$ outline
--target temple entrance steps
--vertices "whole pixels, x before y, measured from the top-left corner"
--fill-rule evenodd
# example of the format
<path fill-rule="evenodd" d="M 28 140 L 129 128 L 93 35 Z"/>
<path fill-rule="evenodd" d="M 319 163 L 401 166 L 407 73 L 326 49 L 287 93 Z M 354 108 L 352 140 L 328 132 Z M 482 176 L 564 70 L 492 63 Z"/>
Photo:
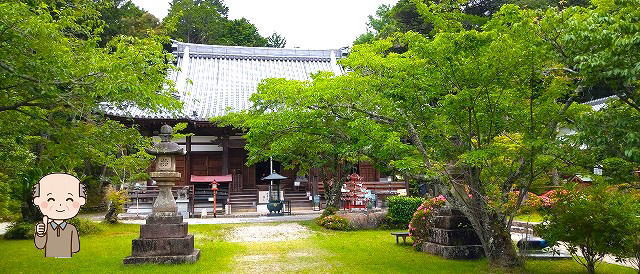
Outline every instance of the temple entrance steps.
<path fill-rule="evenodd" d="M 229 203 L 231 206 L 231 212 L 256 212 L 256 205 L 258 200 L 257 193 L 257 189 L 244 189 L 237 192 L 231 192 L 229 196 Z"/>
<path fill-rule="evenodd" d="M 291 201 L 291 208 L 294 209 L 308 209 L 312 208 L 312 201 L 308 199 L 307 192 L 305 191 L 285 190 L 284 193 L 284 199 L 287 201 Z"/>

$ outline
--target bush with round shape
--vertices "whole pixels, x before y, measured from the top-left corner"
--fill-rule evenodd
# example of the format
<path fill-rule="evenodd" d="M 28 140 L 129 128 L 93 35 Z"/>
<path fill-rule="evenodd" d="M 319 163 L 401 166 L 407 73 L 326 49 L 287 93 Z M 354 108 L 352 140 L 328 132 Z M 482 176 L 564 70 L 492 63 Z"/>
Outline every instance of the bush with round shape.
<path fill-rule="evenodd" d="M 408 226 L 409 234 L 412 238 L 415 246 L 421 246 L 425 242 L 426 242 L 430 232 L 433 227 L 434 215 L 433 213 L 438 209 L 445 205 L 447 199 L 441 195 L 440 196 L 433 198 L 427 200 L 420 205 L 414 213 L 410 222 Z"/>
<path fill-rule="evenodd" d="M 322 213 L 320 217 L 324 217 L 336 214 L 339 210 L 337 207 L 333 206 L 329 206 L 325 208 L 325 209 Z"/>
<path fill-rule="evenodd" d="M 100 224 L 95 222 L 88 219 L 75 217 L 67 221 L 68 223 L 73 224 L 76 228 L 78 232 L 79 235 L 86 235 L 95 234 L 100 232 L 103 231 L 102 225 L 101 227 Z"/>
<path fill-rule="evenodd" d="M 348 220 L 345 218 L 338 215 L 328 215 L 330 216 L 321 217 L 316 220 L 318 224 L 319 225 L 328 229 L 344 231 L 351 230 L 351 226 Z"/>

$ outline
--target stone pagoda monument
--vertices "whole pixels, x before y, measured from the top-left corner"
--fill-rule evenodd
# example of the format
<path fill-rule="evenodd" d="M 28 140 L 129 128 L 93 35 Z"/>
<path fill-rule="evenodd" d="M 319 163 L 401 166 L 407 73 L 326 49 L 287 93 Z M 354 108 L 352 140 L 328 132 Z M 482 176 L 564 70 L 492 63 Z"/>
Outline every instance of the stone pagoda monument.
<path fill-rule="evenodd" d="M 194 235 L 188 235 L 188 225 L 177 211 L 177 206 L 171 191 L 171 188 L 182 175 L 175 171 L 175 155 L 185 155 L 184 149 L 171 140 L 173 131 L 171 126 L 163 125 L 160 131 L 161 142 L 146 150 L 150 154 L 156 156 L 156 167 L 154 172 L 150 172 L 150 177 L 155 180 L 159 188 L 159 194 L 153 205 L 152 214 L 146 218 L 146 224 L 140 225 L 140 238 L 132 240 L 132 255 L 124 259 L 124 264 L 136 264 L 147 263 L 166 264 L 193 263 L 199 259 L 200 251 L 194 248 Z"/>
<path fill-rule="evenodd" d="M 423 243 L 421 250 L 425 252 L 437 255 L 449 259 L 475 259 L 484 257 L 484 252 L 480 240 L 472 227 L 470 222 L 459 210 L 449 207 L 438 208 L 434 213 L 434 223 L 427 238 L 427 242 Z"/>

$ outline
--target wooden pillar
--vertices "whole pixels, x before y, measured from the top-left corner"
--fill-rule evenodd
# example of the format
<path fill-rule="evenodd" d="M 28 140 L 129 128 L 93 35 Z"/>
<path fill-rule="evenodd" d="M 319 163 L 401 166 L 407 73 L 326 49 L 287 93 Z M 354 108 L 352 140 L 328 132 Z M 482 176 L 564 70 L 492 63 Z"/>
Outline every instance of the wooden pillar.
<path fill-rule="evenodd" d="M 185 185 L 190 185 L 191 171 L 191 136 L 186 136 L 186 146 L 185 165 L 185 170 L 186 176 L 185 181 Z"/>
<path fill-rule="evenodd" d="M 222 175 L 225 175 L 229 174 L 229 138 L 228 136 L 224 136 L 222 140 L 222 147 L 223 151 L 222 152 L 223 156 L 222 169 Z"/>

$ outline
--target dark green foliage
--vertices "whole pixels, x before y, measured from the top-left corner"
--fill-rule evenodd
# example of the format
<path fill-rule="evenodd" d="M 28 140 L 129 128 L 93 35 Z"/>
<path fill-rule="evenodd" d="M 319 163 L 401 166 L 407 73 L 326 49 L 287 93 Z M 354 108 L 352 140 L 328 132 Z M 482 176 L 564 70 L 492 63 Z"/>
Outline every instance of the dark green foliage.
<path fill-rule="evenodd" d="M 610 183 L 616 184 L 632 182 L 639 179 L 633 175 L 634 170 L 635 171 L 638 164 L 630 162 L 626 160 L 619 158 L 614 157 L 612 158 L 607 158 L 602 161 L 603 174 Z"/>
<path fill-rule="evenodd" d="M 35 231 L 35 224 L 28 222 L 15 222 L 10 225 L 4 235 L 4 239 L 33 239 Z M 75 226 L 80 236 L 85 235 L 95 234 L 104 230 L 99 224 L 88 219 L 74 217 L 66 222 Z"/>
<path fill-rule="evenodd" d="M 173 67 L 169 61 L 174 57 L 163 50 L 163 43 L 168 42 L 168 37 L 152 35 L 139 38 L 119 35 L 109 40 L 104 48 L 99 45 L 104 25 L 100 12 L 105 5 L 92 1 L 34 1 L 28 4 L 18 1 L 5 1 L 0 4 L 0 30 L 2 37 L 0 56 L 0 152 L 0 179 L 9 183 L 10 200 L 19 201 L 23 220 L 36 221 L 41 217 L 31 201 L 31 188 L 42 176 L 52 172 L 67 172 L 78 176 L 82 181 L 100 177 L 118 184 L 129 182 L 145 171 L 151 157 L 142 150 L 151 140 L 140 135 L 138 130 L 110 119 L 97 110 L 107 102 L 114 106 L 135 105 L 148 110 L 162 108 L 174 110 L 180 107 L 180 102 L 173 97 L 173 83 L 166 78 L 166 71 Z M 0 212 L 5 206 L 6 188 L 0 186 Z M 14 201 L 8 206 L 16 206 Z"/>
<path fill-rule="evenodd" d="M 336 213 L 339 209 L 337 207 L 330 205 L 329 206 L 325 208 L 325 209 L 321 215 L 320 217 L 322 218 L 328 216 L 336 214 Z"/>
<path fill-rule="evenodd" d="M 258 32 L 257 27 L 244 18 L 230 20 L 228 17 L 228 8 L 224 5 L 223 1 L 217 0 L 174 0 L 167 16 L 164 20 L 165 24 L 175 24 L 169 34 L 172 38 L 191 43 L 244 46 L 270 46 L 279 47 L 284 46 L 284 38 L 272 40 L 273 44 L 270 44 L 267 38 L 261 36 Z"/>
<path fill-rule="evenodd" d="M 356 40 L 352 43 L 355 45 L 363 44 L 371 42 L 375 40 L 376 35 L 372 32 L 368 32 L 363 34 L 362 34 L 356 38 Z"/>
<path fill-rule="evenodd" d="M 15 222 L 10 225 L 4 235 L 4 239 L 17 239 L 15 240 L 24 239 L 33 239 L 35 231 L 35 224 L 27 222 Z"/>
<path fill-rule="evenodd" d="M 99 232 L 103 231 L 103 229 L 100 225 L 100 224 L 93 221 L 89 219 L 75 217 L 67 221 L 69 223 L 73 225 L 74 225 L 77 230 L 79 235 L 81 236 L 99 233 Z"/>
<path fill-rule="evenodd" d="M 316 219 L 317 224 L 328 229 L 344 231 L 351 230 L 352 228 L 348 220 L 348 219 L 345 218 L 338 215 L 328 215 L 330 216 L 321 217 Z"/>
<path fill-rule="evenodd" d="M 424 201 L 424 199 L 418 197 L 400 196 L 392 196 L 387 199 L 388 211 L 387 218 L 390 226 L 396 226 L 406 228 L 410 221 L 414 213 L 417 209 Z"/>
<path fill-rule="evenodd" d="M 581 154 L 580 159 L 587 168 L 598 165 L 603 166 L 603 175 L 609 177 L 615 181 L 619 179 L 619 183 L 623 183 L 633 179 L 629 170 L 640 165 L 640 122 L 640 112 L 618 100 L 611 100 L 606 107 L 597 111 L 591 112 L 579 117 L 575 124 L 577 133 L 570 141 L 580 145 L 584 144 L 590 149 L 586 150 L 578 150 Z"/>
<path fill-rule="evenodd" d="M 153 15 L 141 9 L 129 0 L 101 0 L 102 7 L 99 11 L 104 22 L 104 30 L 100 36 L 101 38 L 101 44 L 104 45 L 114 37 L 120 35 L 124 35 L 138 37 L 140 38 L 147 37 L 149 31 L 153 30 L 159 26 L 159 20 Z"/>
<path fill-rule="evenodd" d="M 273 33 L 271 36 L 267 37 L 267 45 L 268 47 L 279 48 L 284 48 L 286 45 L 286 39 L 281 35 L 277 33 Z"/>

